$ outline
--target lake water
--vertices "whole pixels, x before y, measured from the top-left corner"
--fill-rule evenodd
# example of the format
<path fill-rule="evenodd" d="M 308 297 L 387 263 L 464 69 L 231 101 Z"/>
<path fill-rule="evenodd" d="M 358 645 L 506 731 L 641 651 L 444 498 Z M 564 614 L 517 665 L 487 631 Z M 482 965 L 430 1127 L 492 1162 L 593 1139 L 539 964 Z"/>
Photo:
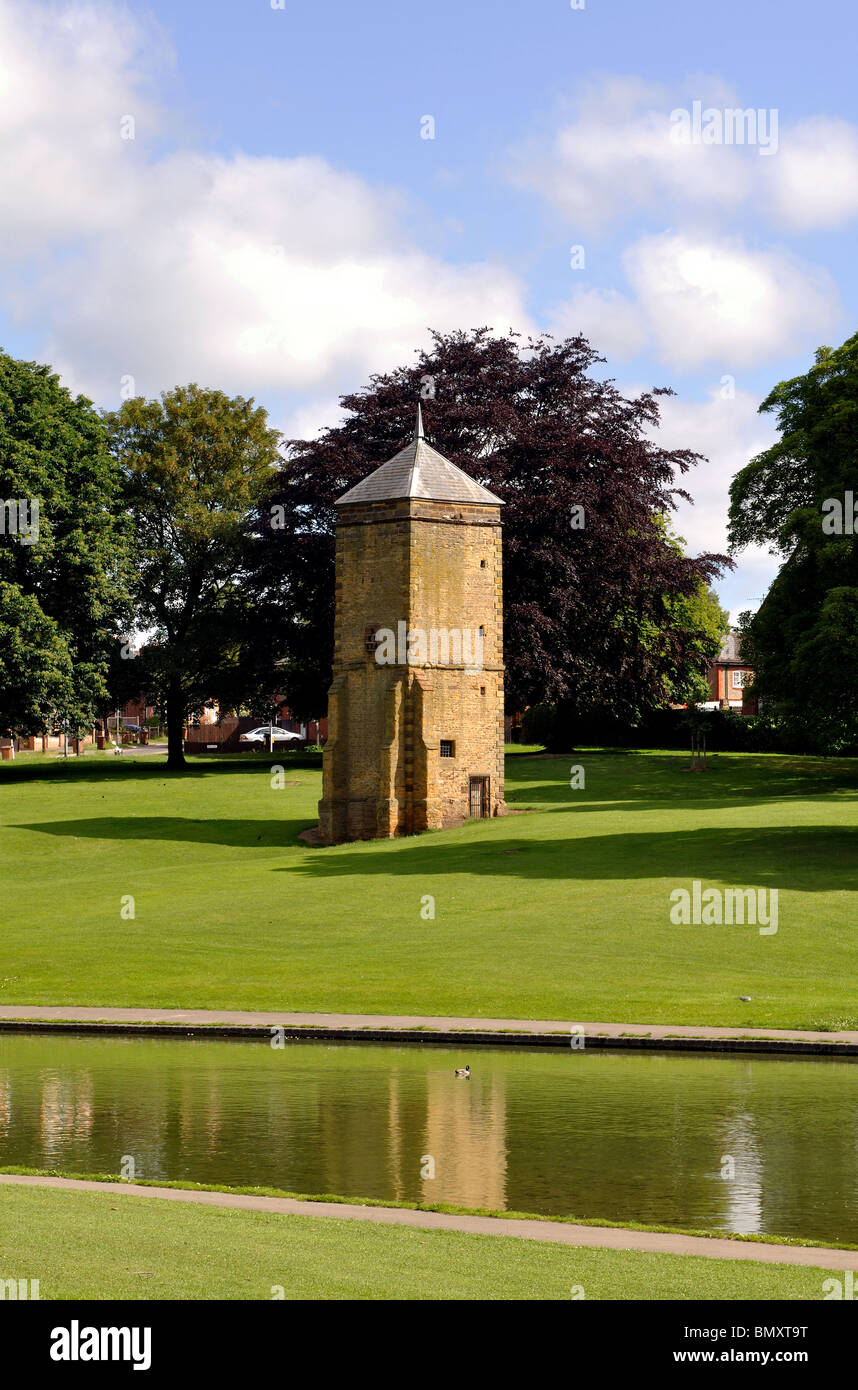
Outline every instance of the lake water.
<path fill-rule="evenodd" d="M 528 1212 L 858 1242 L 858 1062 L 560 1050 L 377 1046 L 368 1044 L 289 1042 L 279 1051 L 268 1041 L 212 1041 L 0 1034 L 0 1164 L 119 1174 L 126 1156 L 133 1158 L 137 1177 L 230 1185 L 266 1185 L 297 1193 L 439 1202 Z M 473 1070 L 470 1081 L 456 1080 L 453 1069 L 467 1061 Z"/>

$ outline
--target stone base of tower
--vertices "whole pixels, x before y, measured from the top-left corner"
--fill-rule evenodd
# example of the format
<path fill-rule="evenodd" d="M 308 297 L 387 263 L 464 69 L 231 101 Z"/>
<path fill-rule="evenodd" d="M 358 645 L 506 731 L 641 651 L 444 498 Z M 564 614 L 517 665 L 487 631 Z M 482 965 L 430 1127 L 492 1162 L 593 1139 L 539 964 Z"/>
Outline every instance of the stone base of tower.
<path fill-rule="evenodd" d="M 388 668 L 384 673 L 368 665 L 338 672 L 329 693 L 329 737 L 323 760 L 323 795 L 319 805 L 319 840 L 325 844 L 411 835 L 458 825 L 470 818 L 490 818 L 504 814 L 502 680 L 499 670 L 468 673 L 458 670 Z"/>
<path fill-rule="evenodd" d="M 356 799 L 334 800 L 322 799 L 319 803 L 319 833 L 322 843 L 331 844 L 378 838 L 392 838 L 405 832 L 403 828 L 404 813 L 395 800 L 385 799 Z"/>
<path fill-rule="evenodd" d="M 418 805 L 413 806 L 407 816 L 405 809 L 389 802 L 329 802 L 322 799 L 319 803 L 319 827 L 313 838 L 315 843 L 330 845 L 373 839 L 386 839 L 422 833 L 428 830 L 451 829 L 464 824 L 471 816 L 459 807 L 450 807 L 445 811 Z M 506 816 L 509 811 L 504 801 L 494 801 L 486 818 Z"/>

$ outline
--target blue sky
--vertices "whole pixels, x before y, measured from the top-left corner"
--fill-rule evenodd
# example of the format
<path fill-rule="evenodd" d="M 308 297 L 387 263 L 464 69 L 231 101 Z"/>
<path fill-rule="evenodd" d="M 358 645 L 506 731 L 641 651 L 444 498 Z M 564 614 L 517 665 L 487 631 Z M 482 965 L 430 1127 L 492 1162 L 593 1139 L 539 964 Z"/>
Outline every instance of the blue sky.
<path fill-rule="evenodd" d="M 854 77 L 858 8 L 841 0 L 724 0 L 713 6 L 668 0 L 566 0 L 300 3 L 296 0 L 163 0 L 147 5 L 0 2 L 0 270 L 0 342 L 8 352 L 50 360 L 73 387 L 112 407 L 129 387 L 149 395 L 187 379 L 257 396 L 285 432 L 304 434 L 338 418 L 337 395 L 411 355 L 430 325 L 584 331 L 608 360 L 607 370 L 626 391 L 671 384 L 678 396 L 664 408 L 664 438 L 711 457 L 691 476 L 694 510 L 683 508 L 677 523 L 692 550 L 723 547 L 727 487 L 733 472 L 773 438 L 773 425 L 755 410 L 774 382 L 805 369 L 816 346 L 850 336 L 856 321 L 855 225 L 858 218 L 858 86 Z M 671 114 L 697 102 L 706 110 L 752 109 L 777 118 L 777 144 L 678 145 L 671 137 Z M 748 551 L 719 593 L 734 613 L 759 601 L 775 568 L 771 556 Z"/>

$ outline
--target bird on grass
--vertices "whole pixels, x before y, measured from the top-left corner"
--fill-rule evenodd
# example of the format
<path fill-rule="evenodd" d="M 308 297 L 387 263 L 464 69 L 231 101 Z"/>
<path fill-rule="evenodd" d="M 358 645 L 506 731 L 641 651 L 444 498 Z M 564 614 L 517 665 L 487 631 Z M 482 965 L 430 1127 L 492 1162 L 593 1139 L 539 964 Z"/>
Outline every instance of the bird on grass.
<path fill-rule="evenodd" d="M 457 1078 L 468 1079 L 470 1078 L 470 1066 L 467 1065 L 463 1068 L 455 1069 L 455 1075 Z"/>

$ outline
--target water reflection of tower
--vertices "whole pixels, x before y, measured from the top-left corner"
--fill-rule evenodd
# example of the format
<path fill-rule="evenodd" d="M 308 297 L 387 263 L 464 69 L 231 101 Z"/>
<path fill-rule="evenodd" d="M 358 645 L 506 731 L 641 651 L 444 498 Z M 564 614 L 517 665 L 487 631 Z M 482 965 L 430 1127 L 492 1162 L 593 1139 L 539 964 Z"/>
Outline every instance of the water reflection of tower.
<path fill-rule="evenodd" d="M 427 1076 L 426 1154 L 435 1159 L 435 1179 L 424 1178 L 421 1182 L 421 1200 L 427 1202 L 450 1201 L 462 1205 L 504 1209 L 506 1202 L 506 1100 L 504 1079 L 501 1074 L 474 1077 L 469 1081 L 455 1081 L 451 1068 L 442 1072 L 434 1071 Z"/>
<path fill-rule="evenodd" d="M 87 1139 L 91 1136 L 94 1120 L 93 1078 L 88 1070 L 82 1069 L 65 1077 L 49 1072 L 43 1079 L 40 1108 L 40 1136 L 44 1153 L 55 1153 L 70 1141 Z"/>
<path fill-rule="evenodd" d="M 400 1111 L 400 1088 L 398 1071 L 392 1070 L 389 1078 L 388 1087 L 389 1102 L 388 1109 L 388 1166 L 393 1188 L 394 1200 L 402 1200 L 406 1197 L 408 1185 L 403 1170 L 402 1119 Z"/>
<path fill-rule="evenodd" d="M 0 1075 L 0 1133 L 5 1141 L 10 1126 L 12 1105 L 11 1098 L 11 1079 L 8 1071 L 2 1071 Z"/>
<path fill-rule="evenodd" d="M 216 1156 L 220 1150 L 223 1126 L 222 1102 L 220 1076 L 214 1069 L 204 1075 L 202 1084 L 199 1076 L 195 1074 L 181 1078 L 178 1106 L 178 1125 L 182 1159 L 186 1158 L 199 1145 L 207 1157 Z"/>

